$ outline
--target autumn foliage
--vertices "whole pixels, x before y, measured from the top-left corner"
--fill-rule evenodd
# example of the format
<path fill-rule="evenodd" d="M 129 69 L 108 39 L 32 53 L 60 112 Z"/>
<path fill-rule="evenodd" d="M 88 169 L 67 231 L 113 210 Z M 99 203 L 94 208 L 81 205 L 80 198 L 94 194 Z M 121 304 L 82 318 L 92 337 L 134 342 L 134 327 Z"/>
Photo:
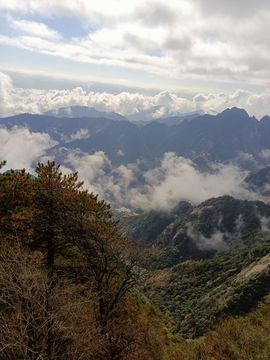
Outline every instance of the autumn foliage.
<path fill-rule="evenodd" d="M 128 243 L 119 230 L 118 223 L 113 219 L 109 204 L 98 200 L 97 196 L 84 190 L 76 173 L 63 176 L 59 167 L 49 161 L 46 165 L 38 164 L 34 177 L 25 171 L 9 171 L 0 175 L 0 285 L 1 289 L 0 304 L 0 359 L 77 359 L 160 359 L 160 343 L 166 341 L 165 333 L 158 336 L 154 335 L 155 324 L 152 319 L 153 308 L 149 305 L 142 306 L 134 287 L 136 280 L 133 257 L 130 251 Z"/>

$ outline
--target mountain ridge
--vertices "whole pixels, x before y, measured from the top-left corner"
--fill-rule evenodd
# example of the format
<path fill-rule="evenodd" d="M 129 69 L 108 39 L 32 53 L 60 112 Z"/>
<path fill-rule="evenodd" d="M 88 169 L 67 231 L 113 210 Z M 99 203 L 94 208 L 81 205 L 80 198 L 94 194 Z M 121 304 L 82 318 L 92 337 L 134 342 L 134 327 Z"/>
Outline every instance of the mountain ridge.
<path fill-rule="evenodd" d="M 113 120 L 127 120 L 127 118 L 115 112 L 100 111 L 95 109 L 94 107 L 82 106 L 76 105 L 75 105 L 67 107 L 63 107 L 43 113 L 43 115 L 47 115 L 59 117 L 64 117 L 77 118 L 84 117 L 95 118 L 99 117 L 106 118 Z"/>
<path fill-rule="evenodd" d="M 151 122 L 143 126 L 139 126 L 127 120 L 114 120 L 102 117 L 87 117 L 73 118 L 67 117 L 63 118 L 45 115 L 24 114 L 0 119 L 0 125 L 9 128 L 16 126 L 27 126 L 30 131 L 47 133 L 59 142 L 59 147 L 67 145 L 61 139 L 72 135 L 83 128 L 90 136 L 86 139 L 77 139 L 76 148 L 86 152 L 105 151 L 110 160 L 116 163 L 127 163 L 131 161 L 143 160 L 152 163 L 157 159 L 162 157 L 165 152 L 173 152 L 177 155 L 192 159 L 203 157 L 210 162 L 216 161 L 225 163 L 236 159 L 243 154 L 248 154 L 263 166 L 267 160 L 262 158 L 261 152 L 266 149 L 270 149 L 270 127 L 266 129 L 266 120 L 260 122 L 256 118 L 248 116 L 247 112 L 242 109 L 233 108 L 228 109 L 217 115 L 203 115 L 187 120 L 175 125 L 169 126 L 162 122 Z M 120 149 L 122 154 L 121 158 L 116 154 Z M 249 167 L 249 163 L 242 165 Z"/>
<path fill-rule="evenodd" d="M 156 258 L 154 261 L 158 267 L 164 267 L 171 266 L 189 259 L 201 259 L 215 256 L 220 253 L 229 253 L 243 249 L 257 244 L 262 243 L 270 237 L 270 206 L 260 201 L 237 200 L 230 196 L 223 196 L 209 199 L 196 206 L 192 206 L 189 202 L 180 202 L 178 206 L 170 212 L 163 212 L 153 211 L 139 215 L 123 219 L 123 225 L 128 237 L 137 243 L 147 246 L 153 246 L 156 250 Z"/>

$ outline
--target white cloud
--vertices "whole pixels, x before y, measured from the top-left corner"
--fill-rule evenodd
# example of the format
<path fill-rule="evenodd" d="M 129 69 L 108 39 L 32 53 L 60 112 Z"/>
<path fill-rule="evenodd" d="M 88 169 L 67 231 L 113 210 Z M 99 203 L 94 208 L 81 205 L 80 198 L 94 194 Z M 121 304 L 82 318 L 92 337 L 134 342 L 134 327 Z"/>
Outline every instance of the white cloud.
<path fill-rule="evenodd" d="M 211 236 L 212 237 L 206 237 L 193 227 L 190 223 L 187 230 L 187 235 L 195 242 L 199 249 L 205 251 L 209 250 L 222 251 L 226 250 L 227 246 L 226 241 L 225 243 L 225 238 L 227 234 L 215 229 Z"/>
<path fill-rule="evenodd" d="M 135 164 L 130 164 L 126 166 L 122 165 L 114 167 L 106 155 L 103 151 L 98 151 L 93 154 L 88 154 L 71 151 L 68 155 L 65 161 L 65 165 L 66 169 L 78 170 L 80 179 L 84 181 L 84 186 L 91 191 L 98 194 L 103 198 L 117 206 L 121 206 L 121 204 L 129 204 L 129 197 L 127 191 L 129 189 L 131 181 L 134 179 L 136 166 Z"/>
<path fill-rule="evenodd" d="M 83 154 L 73 151 L 67 157 L 65 163 L 66 168 L 78 170 L 80 178 L 84 181 L 85 187 L 98 194 L 107 201 L 111 202 L 116 207 L 138 208 L 146 210 L 155 209 L 167 210 L 177 205 L 179 201 L 186 200 L 196 204 L 210 198 L 225 195 L 231 195 L 238 198 L 251 199 L 256 199 L 259 197 L 246 189 L 243 184 L 243 179 L 246 173 L 240 171 L 236 166 L 230 165 L 215 165 L 212 173 L 203 173 L 199 171 L 191 161 L 182 157 L 179 157 L 172 153 L 165 153 L 160 166 L 145 172 L 141 170 L 139 164 L 133 164 L 113 166 L 104 152 L 99 151 L 91 155 Z"/>
<path fill-rule="evenodd" d="M 99 151 L 93 154 L 81 154 L 74 151 L 70 151 L 66 159 L 65 163 L 67 166 L 67 168 L 72 168 L 79 172 L 80 180 L 81 178 L 84 182 L 85 187 L 91 191 L 98 193 L 103 197 L 103 192 L 101 186 L 101 180 L 104 178 L 105 174 L 106 167 L 111 167 L 110 159 L 108 159 L 103 151 Z"/>
<path fill-rule="evenodd" d="M 195 165 L 190 160 L 177 156 L 173 153 L 165 153 L 160 166 L 147 172 L 144 176 L 146 181 L 145 193 L 140 195 L 133 203 L 137 202 L 137 206 L 144 208 L 157 208 L 164 209 L 173 207 L 181 200 L 186 200 L 195 203 L 199 203 L 209 198 L 225 195 L 230 195 L 241 198 L 249 198 L 253 195 L 242 186 L 243 174 L 237 167 L 230 165 L 216 165 L 214 173 L 203 173 L 196 169 Z"/>
<path fill-rule="evenodd" d="M 221 17 L 228 16 L 233 18 L 238 17 L 236 18 L 248 17 L 253 16 L 259 12 L 262 12 L 270 10 L 269 0 L 260 0 L 259 2 L 256 0 L 239 0 L 236 2 L 233 0 L 219 0 L 218 2 L 214 0 L 198 0 L 198 1 L 204 13 L 208 15 L 212 15 Z"/>
<path fill-rule="evenodd" d="M 259 155 L 262 159 L 266 160 L 270 160 L 270 151 L 269 149 L 265 149 L 261 151 Z"/>
<path fill-rule="evenodd" d="M 35 36 L 15 36 L 1 35 L 0 42 L 3 43 L 73 60 L 83 62 L 142 70 L 151 74 L 164 75 L 178 79 L 202 79 L 235 82 L 259 83 L 269 86 L 270 70 L 269 58 L 270 52 L 270 40 L 267 32 L 270 16 L 269 1 L 242 0 L 238 1 L 192 0 L 173 0 L 169 2 L 162 0 L 147 0 L 143 2 L 139 0 L 101 0 L 96 2 L 84 0 L 75 1 L 15 0 L 6 1 L 0 0 L 0 9 L 13 15 L 32 16 L 54 19 L 57 30 L 57 19 L 73 17 L 80 21 L 88 33 L 80 37 L 55 42 L 55 33 L 44 24 L 32 23 L 25 19 L 13 24 L 19 29 L 32 35 L 36 27 Z M 44 36 L 52 41 L 44 41 Z"/>
<path fill-rule="evenodd" d="M 7 161 L 7 165 L 4 170 L 12 168 L 15 169 L 19 169 L 24 168 L 31 171 L 33 163 L 38 162 L 41 157 L 46 154 L 46 151 L 56 145 L 55 141 L 51 139 L 49 135 L 44 133 L 32 133 L 26 128 L 13 127 L 11 130 L 4 128 L 0 128 L 0 159 Z"/>
<path fill-rule="evenodd" d="M 45 24 L 37 22 L 24 20 L 16 20 L 9 16 L 8 19 L 9 26 L 24 33 L 32 35 L 35 37 L 38 37 L 47 39 L 56 40 L 60 38 L 60 34 L 56 31 L 52 29 L 51 29 Z"/>
<path fill-rule="evenodd" d="M 9 114 L 11 109 L 14 110 L 13 105 L 14 107 L 14 101 L 12 97 L 12 91 L 13 89 L 12 82 L 11 78 L 3 73 L 0 72 L 0 116 L 4 116 Z"/>
<path fill-rule="evenodd" d="M 88 129 L 82 128 L 79 129 L 79 130 L 72 134 L 71 135 L 69 141 L 73 141 L 77 140 L 88 139 L 90 136 Z"/>
<path fill-rule="evenodd" d="M 254 115 L 260 119 L 263 115 L 270 114 L 270 92 L 258 93 L 254 93 L 242 90 L 238 90 L 231 94 L 219 93 L 221 94 L 198 94 L 191 98 L 185 98 L 174 93 L 166 91 L 161 92 L 154 95 L 145 95 L 140 93 L 122 92 L 115 94 L 104 92 L 99 92 L 87 91 L 79 87 L 69 90 L 42 90 L 13 88 L 11 78 L 3 73 L 0 73 L 0 116 L 9 115 L 28 112 L 33 113 L 41 113 L 51 110 L 74 105 L 81 105 L 93 107 L 101 111 L 111 111 L 126 115 L 137 114 L 144 111 L 149 111 L 153 118 L 172 116 L 182 113 L 186 113 L 199 110 L 208 113 L 217 113 L 234 106 L 246 109 L 250 115 Z"/>
<path fill-rule="evenodd" d="M 118 149 L 117 151 L 117 155 L 121 157 L 125 155 L 124 151 L 122 149 Z"/>

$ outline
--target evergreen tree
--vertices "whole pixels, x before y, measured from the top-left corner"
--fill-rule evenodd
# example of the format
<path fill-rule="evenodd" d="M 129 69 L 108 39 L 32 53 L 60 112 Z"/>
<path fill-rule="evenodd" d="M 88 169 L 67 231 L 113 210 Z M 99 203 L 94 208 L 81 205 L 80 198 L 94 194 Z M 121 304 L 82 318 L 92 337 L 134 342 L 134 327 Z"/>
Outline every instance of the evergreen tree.
<path fill-rule="evenodd" d="M 14 335 L 20 338 L 18 351 L 27 359 L 37 359 L 41 357 L 48 360 L 69 358 L 74 359 L 75 353 L 82 358 L 89 358 L 75 347 L 74 342 L 79 341 L 76 332 L 83 333 L 93 347 L 92 332 L 99 338 L 100 345 L 95 354 L 101 353 L 101 359 L 117 359 L 125 347 L 125 331 L 121 331 L 120 321 L 126 295 L 133 285 L 132 261 L 126 262 L 127 242 L 119 230 L 118 223 L 113 219 L 110 206 L 103 201 L 99 201 L 97 196 L 82 189 L 82 183 L 78 181 L 78 174 L 63 175 L 58 167 L 53 161 L 46 164 L 38 164 L 35 177 L 24 171 L 10 171 L 0 175 L 0 216 L 2 249 L 0 262 L 3 266 L 0 270 L 5 290 L 5 296 L 1 299 L 7 306 L 1 316 L 4 323 L 13 326 L 11 313 L 23 320 Z M 74 328 L 75 318 L 71 324 L 68 314 L 74 306 L 80 306 L 83 310 L 75 316 L 84 316 L 83 323 Z M 8 269 L 12 276 L 6 278 L 4 269 Z M 7 331 L 12 340 L 12 331 Z M 28 261 L 20 261 L 21 256 Z M 19 284 L 16 280 L 23 276 Z M 20 335 L 23 328 L 25 336 Z M 92 314 L 89 320 L 87 313 Z"/>

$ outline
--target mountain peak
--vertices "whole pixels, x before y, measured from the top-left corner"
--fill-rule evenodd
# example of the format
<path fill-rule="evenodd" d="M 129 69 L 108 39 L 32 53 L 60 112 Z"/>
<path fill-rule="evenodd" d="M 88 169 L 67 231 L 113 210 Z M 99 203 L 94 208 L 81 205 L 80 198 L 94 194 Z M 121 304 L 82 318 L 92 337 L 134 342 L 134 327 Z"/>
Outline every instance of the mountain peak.
<path fill-rule="evenodd" d="M 223 111 L 220 115 L 227 115 L 241 117 L 250 117 L 246 110 L 241 108 L 235 107 L 231 107 L 233 108 L 228 108 Z"/>
<path fill-rule="evenodd" d="M 262 123 L 266 122 L 265 123 L 267 122 L 268 124 L 270 121 L 270 116 L 266 115 L 262 117 L 260 121 Z"/>

